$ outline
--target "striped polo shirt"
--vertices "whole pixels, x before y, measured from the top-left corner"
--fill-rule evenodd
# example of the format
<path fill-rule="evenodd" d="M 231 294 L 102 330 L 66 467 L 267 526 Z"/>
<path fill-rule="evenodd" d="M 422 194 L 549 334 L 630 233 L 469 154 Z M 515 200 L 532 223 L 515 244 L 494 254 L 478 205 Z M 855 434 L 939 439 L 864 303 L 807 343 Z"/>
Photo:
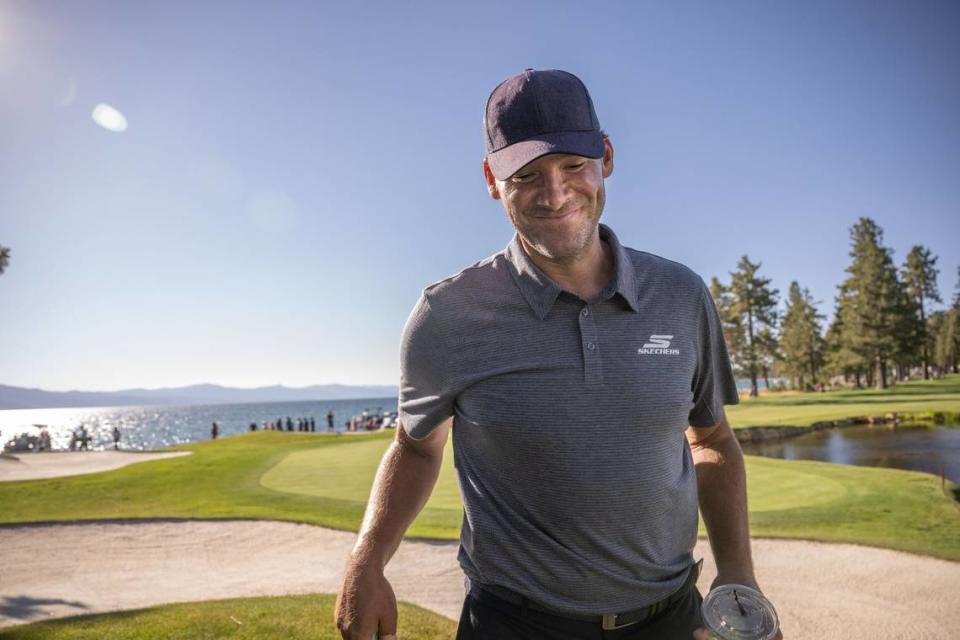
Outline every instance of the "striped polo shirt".
<path fill-rule="evenodd" d="M 600 238 L 612 248 L 616 276 L 595 300 L 586 302 L 553 282 L 528 258 L 516 236 L 503 251 L 425 289 L 406 324 L 401 344 L 400 422 L 410 437 L 421 439 L 452 415 L 454 461 L 464 507 L 459 560 L 470 581 L 509 588 L 561 613 L 600 614 L 632 610 L 660 600 L 681 586 L 691 562 L 699 522 L 696 477 L 684 431 L 689 425 L 707 427 L 720 422 L 724 405 L 737 403 L 737 392 L 715 307 L 703 281 L 685 265 L 621 246 L 611 229 L 600 224 Z"/>

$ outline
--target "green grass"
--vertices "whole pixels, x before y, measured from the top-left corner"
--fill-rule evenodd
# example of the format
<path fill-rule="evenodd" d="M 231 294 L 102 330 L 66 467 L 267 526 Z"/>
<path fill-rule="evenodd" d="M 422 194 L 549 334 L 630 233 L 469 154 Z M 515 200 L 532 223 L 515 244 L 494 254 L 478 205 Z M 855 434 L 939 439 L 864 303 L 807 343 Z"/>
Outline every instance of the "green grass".
<path fill-rule="evenodd" d="M 366 434 L 354 437 L 272 432 L 258 432 L 180 446 L 174 449 L 194 452 L 191 456 L 138 463 L 118 470 L 88 475 L 38 480 L 0 483 L 0 523 L 70 520 L 93 520 L 139 518 L 235 518 L 268 519 L 302 522 L 349 530 L 358 528 L 366 499 L 346 500 L 277 492 L 261 486 L 260 477 L 290 453 L 311 449 L 326 448 L 340 452 L 350 451 L 349 442 L 380 441 L 385 448 L 393 433 Z"/>
<path fill-rule="evenodd" d="M 109 519 L 166 518 L 246 518 L 296 521 L 355 531 L 359 526 L 376 467 L 393 436 L 392 432 L 344 436 L 260 432 L 178 447 L 195 453 L 191 456 L 141 463 L 106 473 L 35 481 L 0 483 L 0 523 Z M 916 472 L 747 457 L 752 530 L 755 535 L 859 543 L 960 560 L 960 509 L 941 489 L 938 477 Z M 408 532 L 409 537 L 456 539 L 462 515 L 449 448 L 436 492 Z M 841 408 L 862 406 L 862 401 L 845 402 L 858 394 L 844 393 L 759 399 L 744 405 L 747 411 L 783 406 L 792 410 L 816 413 L 822 409 L 810 401 L 826 396 Z M 960 375 L 944 381 L 903 385 L 895 393 L 921 399 L 952 394 L 960 385 Z M 874 414 L 889 411 L 886 405 L 872 404 Z M 861 397 L 884 396 L 875 392 L 860 392 Z"/>
<path fill-rule="evenodd" d="M 261 485 L 276 491 L 366 503 L 377 466 L 389 443 L 383 440 L 349 443 L 347 448 L 338 448 L 335 453 L 328 448 L 296 452 L 287 456 L 261 478 Z M 448 439 L 438 482 L 430 498 L 409 532 L 413 536 L 436 537 L 456 537 L 462 517 L 461 499 L 453 465 L 452 439 Z"/>
<path fill-rule="evenodd" d="M 810 461 L 788 461 L 746 456 L 751 532 L 755 536 L 798 538 L 860 544 L 894 549 L 952 560 L 960 560 L 960 511 L 956 502 L 944 494 L 938 478 L 929 474 L 891 469 L 861 467 Z"/>
<path fill-rule="evenodd" d="M 769 393 L 753 399 L 743 399 L 739 405 L 727 407 L 727 414 L 731 425 L 735 428 L 763 425 L 807 425 L 821 421 L 833 421 L 864 416 L 881 416 L 887 413 L 909 414 L 918 418 L 932 418 L 936 412 L 960 416 L 960 375 L 950 375 L 938 380 L 906 382 L 884 390 L 848 390 L 819 393 Z"/>
<path fill-rule="evenodd" d="M 14 627 L 0 630 L 0 640 L 153 640 L 161 638 L 260 640 L 267 638 L 282 638 L 286 640 L 339 640 L 340 636 L 333 622 L 335 595 L 303 595 L 297 596 L 245 598 L 169 605 L 139 610 L 75 617 Z M 422 640 L 448 640 L 454 636 L 456 626 L 454 622 L 416 606 L 400 603 L 398 637 Z"/>

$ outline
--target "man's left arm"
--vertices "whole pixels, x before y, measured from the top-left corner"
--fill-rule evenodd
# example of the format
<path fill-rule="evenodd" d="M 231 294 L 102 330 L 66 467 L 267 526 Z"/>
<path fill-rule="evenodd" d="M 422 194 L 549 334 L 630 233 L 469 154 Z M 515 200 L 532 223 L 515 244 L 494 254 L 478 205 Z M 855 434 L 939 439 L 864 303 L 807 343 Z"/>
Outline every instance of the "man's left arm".
<path fill-rule="evenodd" d="M 757 589 L 750 546 L 745 470 L 742 451 L 725 417 L 716 426 L 704 428 L 689 427 L 686 433 L 696 471 L 700 508 L 717 568 L 717 577 L 711 588 L 728 583 L 738 583 Z"/>
<path fill-rule="evenodd" d="M 725 417 L 716 426 L 704 428 L 689 426 L 686 433 L 696 471 L 700 508 L 717 568 L 717 576 L 710 589 L 724 584 L 737 583 L 761 591 L 754 572 L 750 544 L 745 467 L 741 448 Z M 706 632 L 701 628 L 693 637 L 706 638 Z M 782 639 L 782 635 L 778 633 L 777 638 Z"/>

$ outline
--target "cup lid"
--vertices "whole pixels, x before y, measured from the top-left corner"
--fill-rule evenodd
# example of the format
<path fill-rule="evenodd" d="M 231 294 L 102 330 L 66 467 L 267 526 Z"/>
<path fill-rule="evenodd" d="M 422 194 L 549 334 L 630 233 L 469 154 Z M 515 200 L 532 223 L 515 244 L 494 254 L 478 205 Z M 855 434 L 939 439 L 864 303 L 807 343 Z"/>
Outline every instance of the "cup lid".
<path fill-rule="evenodd" d="M 722 640 L 773 640 L 779 627 L 778 617 L 772 603 L 759 592 L 743 585 L 735 584 L 726 584 L 711 590 L 703 601 L 702 613 L 705 626 Z"/>

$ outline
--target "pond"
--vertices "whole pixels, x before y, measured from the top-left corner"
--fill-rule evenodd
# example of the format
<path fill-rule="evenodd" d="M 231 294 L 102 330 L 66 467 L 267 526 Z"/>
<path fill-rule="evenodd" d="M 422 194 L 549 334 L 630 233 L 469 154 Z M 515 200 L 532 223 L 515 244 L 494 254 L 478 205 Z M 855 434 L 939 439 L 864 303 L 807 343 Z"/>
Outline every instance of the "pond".
<path fill-rule="evenodd" d="M 960 483 L 960 426 L 867 425 L 823 430 L 780 441 L 760 443 L 744 443 L 742 447 L 745 454 L 793 460 L 815 460 L 835 463 L 893 468 L 926 472 L 939 476 L 942 470 L 947 478 Z"/>

